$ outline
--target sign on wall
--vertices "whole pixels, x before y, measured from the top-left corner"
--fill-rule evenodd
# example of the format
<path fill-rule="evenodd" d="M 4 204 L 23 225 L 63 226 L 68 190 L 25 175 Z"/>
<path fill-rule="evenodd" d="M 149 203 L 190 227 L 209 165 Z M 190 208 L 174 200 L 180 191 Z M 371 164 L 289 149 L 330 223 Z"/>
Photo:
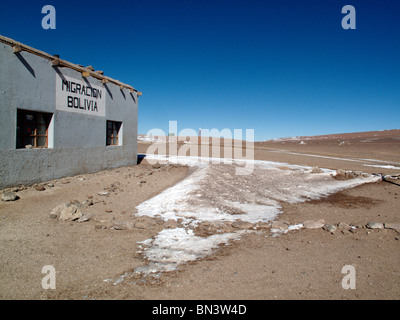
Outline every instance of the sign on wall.
<path fill-rule="evenodd" d="M 105 117 L 105 107 L 106 93 L 104 88 L 89 83 L 89 82 L 67 76 L 61 76 L 56 73 L 56 109 L 58 110 Z"/>

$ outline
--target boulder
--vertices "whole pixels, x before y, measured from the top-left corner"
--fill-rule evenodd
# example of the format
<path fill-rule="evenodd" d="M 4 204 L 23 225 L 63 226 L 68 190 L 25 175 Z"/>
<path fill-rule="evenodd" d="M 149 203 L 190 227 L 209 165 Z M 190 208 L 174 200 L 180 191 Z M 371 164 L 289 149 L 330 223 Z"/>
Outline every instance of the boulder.
<path fill-rule="evenodd" d="M 322 170 L 317 166 L 314 166 L 311 170 L 311 173 L 321 173 L 324 171 Z"/>
<path fill-rule="evenodd" d="M 258 229 L 263 230 L 270 229 L 271 227 L 271 223 L 269 222 L 258 222 L 256 225 Z"/>
<path fill-rule="evenodd" d="M 3 192 L 1 196 L 3 202 L 4 201 L 15 201 L 19 199 L 18 195 L 14 192 Z"/>
<path fill-rule="evenodd" d="M 350 225 L 344 222 L 340 222 L 338 225 L 339 230 L 343 231 L 343 230 L 347 231 L 350 230 Z"/>
<path fill-rule="evenodd" d="M 398 232 L 399 234 L 400 232 L 400 223 L 385 223 L 384 226 L 387 229 L 392 229 Z"/>
<path fill-rule="evenodd" d="M 62 211 L 66 209 L 70 204 L 66 203 L 62 203 L 64 204 L 61 204 L 52 209 L 52 211 L 50 213 L 50 218 L 56 219 L 57 217 L 58 219 Z"/>
<path fill-rule="evenodd" d="M 176 220 L 174 219 L 169 219 L 164 223 L 164 227 L 167 228 L 177 228 L 178 224 Z"/>
<path fill-rule="evenodd" d="M 271 225 L 271 229 L 273 229 L 286 230 L 289 226 L 290 224 L 288 222 L 279 220 L 277 221 L 273 221 Z"/>
<path fill-rule="evenodd" d="M 254 224 L 250 222 L 240 220 L 236 220 L 230 225 L 234 228 L 241 229 L 249 229 L 254 227 Z"/>
<path fill-rule="evenodd" d="M 152 227 L 156 225 L 156 221 L 153 218 L 145 216 L 141 216 L 136 219 L 134 226 L 137 229 L 152 229 Z"/>
<path fill-rule="evenodd" d="M 98 195 L 103 196 L 109 196 L 110 193 L 106 190 L 101 190 L 103 191 L 99 191 L 98 194 Z"/>
<path fill-rule="evenodd" d="M 38 191 L 42 191 L 46 190 L 44 186 L 42 185 L 38 185 L 34 188 Z"/>
<path fill-rule="evenodd" d="M 135 222 L 132 218 L 131 220 L 121 221 L 119 221 L 113 224 L 112 228 L 116 230 L 134 230 L 135 226 Z"/>
<path fill-rule="evenodd" d="M 372 229 L 383 229 L 384 227 L 383 223 L 377 222 L 369 222 L 366 226 L 367 228 Z"/>
<path fill-rule="evenodd" d="M 65 221 L 74 221 L 82 217 L 83 215 L 83 214 L 77 206 L 72 204 L 68 206 L 60 212 L 59 219 Z"/>
<path fill-rule="evenodd" d="M 303 222 L 303 225 L 305 229 L 314 229 L 321 228 L 325 225 L 325 221 L 322 219 L 318 220 L 308 220 Z"/>
<path fill-rule="evenodd" d="M 332 233 L 335 232 L 337 228 L 336 225 L 330 224 L 326 224 L 322 227 L 323 229 L 324 230 Z"/>

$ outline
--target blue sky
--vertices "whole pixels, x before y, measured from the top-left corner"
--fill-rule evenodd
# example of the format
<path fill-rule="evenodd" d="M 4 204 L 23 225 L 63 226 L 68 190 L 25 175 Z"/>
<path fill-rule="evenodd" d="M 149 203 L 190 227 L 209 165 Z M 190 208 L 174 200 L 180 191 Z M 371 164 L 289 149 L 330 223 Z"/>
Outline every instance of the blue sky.
<path fill-rule="evenodd" d="M 143 93 L 139 101 L 139 134 L 154 128 L 162 128 L 167 134 L 169 121 L 178 121 L 178 132 L 184 128 L 231 129 L 254 129 L 256 141 L 281 137 L 390 129 L 400 128 L 400 1 L 309 0 L 249 1 L 224 0 L 204 1 L 200 0 L 82 1 L 2 1 L 0 15 L 0 34 L 78 64 L 91 65 L 97 70 L 103 70 L 105 74 L 133 86 Z M 45 30 L 41 28 L 42 6 L 52 4 L 56 10 L 56 30 Z M 352 4 L 356 10 L 356 30 L 344 30 L 340 24 L 344 16 L 341 12 L 342 6 Z"/>

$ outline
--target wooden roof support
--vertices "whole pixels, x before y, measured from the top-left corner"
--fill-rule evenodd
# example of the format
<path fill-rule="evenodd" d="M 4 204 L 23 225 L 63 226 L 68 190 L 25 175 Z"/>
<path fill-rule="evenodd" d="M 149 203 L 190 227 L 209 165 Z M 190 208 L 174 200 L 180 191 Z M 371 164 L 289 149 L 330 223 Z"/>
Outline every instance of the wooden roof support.
<path fill-rule="evenodd" d="M 53 60 L 52 61 L 52 65 L 53 67 L 60 66 L 61 65 L 60 61 L 61 60 L 57 58 Z"/>
<path fill-rule="evenodd" d="M 13 49 L 13 53 L 18 53 L 22 51 L 22 47 L 18 45 L 15 45 L 11 48 Z"/>
<path fill-rule="evenodd" d="M 51 61 L 53 66 L 60 66 L 69 68 L 77 71 L 81 73 L 83 77 L 87 77 L 91 76 L 97 79 L 102 81 L 102 83 L 111 83 L 137 92 L 137 90 L 131 86 L 123 83 L 117 80 L 111 78 L 104 75 L 102 71 L 91 71 L 84 67 L 61 59 L 58 57 L 51 55 L 47 53 L 33 48 L 18 42 L 12 39 L 0 35 L 0 42 L 4 43 L 8 45 L 12 46 L 14 54 L 23 51 L 33 54 Z"/>

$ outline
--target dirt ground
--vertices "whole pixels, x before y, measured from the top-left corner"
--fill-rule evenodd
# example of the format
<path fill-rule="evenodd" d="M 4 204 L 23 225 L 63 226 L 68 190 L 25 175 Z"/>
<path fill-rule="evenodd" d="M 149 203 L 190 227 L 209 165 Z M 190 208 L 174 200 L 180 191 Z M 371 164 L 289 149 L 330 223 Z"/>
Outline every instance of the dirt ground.
<path fill-rule="evenodd" d="M 400 223 L 400 181 L 380 181 L 345 190 L 321 200 L 295 204 L 282 203 L 283 212 L 278 219 L 294 224 L 307 220 L 323 219 L 330 224 L 346 223 L 359 227 L 350 231 L 343 229 L 331 233 L 321 229 L 301 229 L 273 237 L 268 230 L 245 233 L 240 239 L 222 247 L 209 257 L 186 264 L 177 271 L 165 273 L 159 278 L 153 280 L 131 277 L 117 284 L 112 281 L 146 263 L 137 250 L 138 242 L 155 236 L 166 224 L 161 221 L 142 221 L 134 216 L 136 206 L 184 178 L 188 173 L 188 167 L 172 165 L 149 165 L 145 159 L 138 165 L 41 183 L 45 190 L 33 186 L 13 188 L 20 198 L 16 201 L 0 201 L 0 299 L 145 299 L 223 299 L 236 300 L 259 299 L 400 299 L 400 234 L 394 229 L 369 229 L 364 226 L 369 222 Z M 356 159 L 374 159 L 391 162 L 392 167 L 400 166 L 400 130 L 322 137 L 301 137 L 297 140 L 268 141 L 255 144 L 255 159 L 278 161 L 301 165 L 318 166 L 322 168 L 358 170 L 370 173 L 399 174 L 399 169 L 366 166 L 380 162 L 348 161 Z M 53 208 L 65 202 L 74 202 L 90 220 L 84 222 L 55 220 L 50 214 Z M 53 265 L 56 271 L 56 289 L 42 289 L 41 282 L 44 276 L 41 271 L 44 265 Z M 344 290 L 342 286 L 342 267 L 352 265 L 356 272 L 356 288 Z M 145 153 L 149 143 L 139 143 L 139 152 Z"/>

